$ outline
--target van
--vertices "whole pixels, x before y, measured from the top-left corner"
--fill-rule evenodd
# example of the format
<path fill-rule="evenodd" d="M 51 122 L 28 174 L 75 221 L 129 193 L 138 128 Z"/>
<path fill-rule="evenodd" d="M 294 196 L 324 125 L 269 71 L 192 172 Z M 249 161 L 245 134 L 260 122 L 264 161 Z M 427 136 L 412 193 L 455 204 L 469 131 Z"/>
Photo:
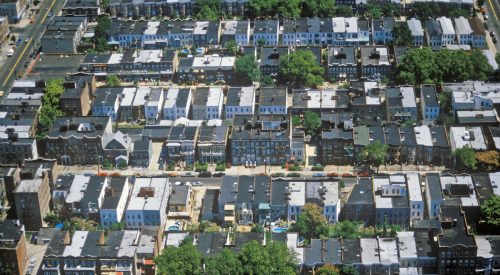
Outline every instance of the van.
<path fill-rule="evenodd" d="M 212 54 L 211 57 L 219 57 L 219 54 Z"/>
<path fill-rule="evenodd" d="M 213 174 L 209 171 L 203 171 L 205 172 L 200 172 L 199 175 L 199 177 L 211 177 L 212 175 Z"/>
<path fill-rule="evenodd" d="M 9 57 L 13 55 L 14 54 L 14 50 L 12 49 L 11 48 L 8 52 L 7 56 Z"/>

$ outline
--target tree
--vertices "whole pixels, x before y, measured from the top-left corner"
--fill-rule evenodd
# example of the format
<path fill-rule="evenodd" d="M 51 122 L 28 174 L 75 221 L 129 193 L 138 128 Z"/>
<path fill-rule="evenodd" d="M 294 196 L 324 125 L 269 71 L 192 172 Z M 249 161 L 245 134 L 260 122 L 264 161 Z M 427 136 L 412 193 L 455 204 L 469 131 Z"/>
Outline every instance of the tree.
<path fill-rule="evenodd" d="M 409 85 L 414 85 L 416 86 L 427 83 L 433 83 L 433 79 L 435 75 L 436 71 L 438 71 L 435 61 L 436 55 L 427 47 L 421 49 L 420 48 L 412 50 L 407 51 L 404 55 L 397 67 L 396 71 L 397 79 L 402 82 L 406 83 Z"/>
<path fill-rule="evenodd" d="M 293 127 L 297 127 L 300 126 L 301 122 L 301 118 L 297 115 L 293 115 L 292 118 L 292 125 Z"/>
<path fill-rule="evenodd" d="M 247 83 L 244 84 L 250 84 L 257 79 L 260 75 L 260 70 L 258 70 L 258 64 L 253 54 L 249 54 L 241 57 L 237 58 L 235 64 L 235 68 L 234 70 L 236 75 L 236 79 L 242 80 Z"/>
<path fill-rule="evenodd" d="M 110 228 L 109 229 L 113 231 L 121 231 L 123 229 L 124 223 L 122 222 L 115 222 L 110 224 Z"/>
<path fill-rule="evenodd" d="M 12 35 L 10 40 L 14 43 L 16 42 L 16 37 L 13 35 Z"/>
<path fill-rule="evenodd" d="M 238 44 L 233 40 L 232 40 L 228 42 L 223 46 L 225 47 L 227 52 L 231 55 L 236 56 L 238 48 Z"/>
<path fill-rule="evenodd" d="M 398 46 L 408 46 L 412 45 L 414 38 L 410 29 L 409 30 L 408 24 L 402 24 L 394 26 L 393 31 L 393 37 L 395 37 L 395 40 Z"/>
<path fill-rule="evenodd" d="M 179 244 L 179 246 L 183 246 L 185 245 L 192 244 L 193 242 L 193 240 L 191 236 L 187 235 Z"/>
<path fill-rule="evenodd" d="M 335 0 L 305 0 L 302 4 L 302 12 L 301 16 L 304 17 L 329 17 L 333 16 L 332 10 L 333 11 L 335 7 Z"/>
<path fill-rule="evenodd" d="M 194 13 L 197 14 L 195 19 L 202 20 L 217 21 L 219 18 L 215 11 L 214 11 L 207 6 L 203 6 L 200 11 L 199 13 Z"/>
<path fill-rule="evenodd" d="M 455 150 L 451 155 L 452 158 L 455 158 L 456 162 L 456 169 L 459 171 L 473 171 L 477 169 L 476 165 L 477 163 L 476 159 L 475 158 L 475 154 L 474 149 L 469 147 L 468 145 L 467 145 L 463 147 Z"/>
<path fill-rule="evenodd" d="M 395 3 L 386 3 L 385 5 L 381 7 L 382 12 L 385 18 L 386 17 L 399 17 L 401 16 L 400 9 L 399 5 Z M 404 25 L 406 25 L 405 23 Z"/>
<path fill-rule="evenodd" d="M 193 14 L 198 14 L 203 11 L 203 7 L 206 7 L 215 13 L 217 13 L 221 10 L 222 4 L 221 5 L 221 0 L 197 0 L 194 6 L 193 7 Z"/>
<path fill-rule="evenodd" d="M 291 232 L 297 232 L 306 239 L 317 238 L 324 236 L 328 234 L 328 229 L 327 222 L 322 212 L 324 209 L 316 204 L 310 203 L 306 203 L 302 209 L 302 214 L 299 215 L 297 221 L 290 229 Z"/>
<path fill-rule="evenodd" d="M 413 126 L 415 122 L 412 120 L 408 120 L 410 121 L 407 121 L 402 125 L 407 126 Z"/>
<path fill-rule="evenodd" d="M 259 233 L 263 233 L 264 231 L 262 226 L 260 225 L 254 225 L 256 226 L 252 226 L 251 231 L 252 232 Z"/>
<path fill-rule="evenodd" d="M 108 47 L 107 32 L 111 26 L 111 20 L 109 17 L 105 16 L 100 18 L 99 18 L 97 26 L 95 27 L 93 41 L 95 44 L 95 50 L 99 52 L 103 52 L 107 51 Z"/>
<path fill-rule="evenodd" d="M 491 194 L 489 200 L 485 200 L 482 205 L 481 208 L 482 214 L 485 218 L 487 225 L 493 228 L 498 228 L 500 225 L 500 196 L 499 196 L 495 194 Z"/>
<path fill-rule="evenodd" d="M 285 85 L 295 85 L 303 87 L 314 87 L 322 85 L 324 72 L 324 68 L 320 67 L 314 59 L 314 55 L 308 50 L 303 51 L 298 51 L 292 52 L 280 58 L 280 63 L 278 71 L 280 76 L 278 79 L 283 81 Z"/>
<path fill-rule="evenodd" d="M 106 79 L 108 86 L 121 86 L 121 84 L 119 78 L 115 75 L 108 75 L 106 78 Z"/>
<path fill-rule="evenodd" d="M 273 87 L 274 85 L 274 80 L 271 76 L 267 75 L 264 76 L 260 78 L 260 83 L 262 87 Z"/>
<path fill-rule="evenodd" d="M 340 189 L 345 188 L 345 182 L 343 180 L 339 180 L 339 187 Z"/>
<path fill-rule="evenodd" d="M 341 275 L 359 275 L 359 273 L 354 266 L 350 265 L 344 265 L 341 271 Z"/>
<path fill-rule="evenodd" d="M 489 172 L 496 171 L 500 165 L 500 156 L 498 152 L 499 151 L 495 151 L 491 150 L 492 151 L 479 152 L 475 152 L 475 156 L 477 163 L 478 170 Z"/>
<path fill-rule="evenodd" d="M 207 122 L 205 121 L 203 121 L 201 125 L 202 126 L 207 126 Z"/>
<path fill-rule="evenodd" d="M 417 17 L 423 19 L 431 18 L 435 18 L 441 15 L 441 6 L 439 5 L 435 2 L 415 2 L 414 6 L 410 13 L 411 17 Z"/>
<path fill-rule="evenodd" d="M 335 16 L 340 17 L 353 17 L 354 15 L 352 9 L 347 6 L 343 5 L 338 5 L 335 11 Z"/>
<path fill-rule="evenodd" d="M 197 251 L 195 246 L 190 242 L 178 247 L 168 247 L 164 248 L 161 254 L 157 257 L 153 257 L 153 261 L 157 266 L 157 274 L 183 274 L 185 275 L 198 274 L 199 272 L 201 258 L 201 254 Z"/>
<path fill-rule="evenodd" d="M 381 19 L 382 17 L 382 11 L 379 5 L 369 4 L 367 7 L 368 13 L 372 19 Z"/>
<path fill-rule="evenodd" d="M 304 119 L 302 123 L 307 133 L 311 133 L 314 131 L 318 130 L 321 126 L 321 120 L 318 113 L 308 110 L 306 110 L 304 114 Z"/>
<path fill-rule="evenodd" d="M 495 55 L 495 59 L 496 63 L 500 65 L 500 53 L 498 53 Z"/>
<path fill-rule="evenodd" d="M 266 43 L 266 39 L 264 38 L 262 38 L 257 41 L 260 46 L 264 46 Z"/>
<path fill-rule="evenodd" d="M 38 6 L 38 5 L 40 2 L 40 0 L 34 0 L 33 3 L 34 6 Z"/>
<path fill-rule="evenodd" d="M 243 274 L 241 261 L 238 259 L 238 255 L 228 248 L 224 248 L 222 253 L 215 257 L 211 257 L 206 260 L 206 268 L 205 270 L 206 274 Z"/>
<path fill-rule="evenodd" d="M 243 245 L 242 253 L 238 257 L 242 266 L 242 274 L 283 274 L 287 275 L 296 274 L 297 256 L 296 252 L 288 247 L 286 243 L 277 241 L 265 247 L 256 241 L 254 240 Z M 237 273 L 228 273 L 231 274 L 239 274 Z"/>
<path fill-rule="evenodd" d="M 132 19 L 135 20 L 139 20 L 140 18 L 139 14 L 134 13 L 132 16 Z"/>
<path fill-rule="evenodd" d="M 301 10 L 299 6 L 301 2 L 301 0 L 281 0 L 278 7 L 279 15 L 282 17 L 290 17 L 299 18 L 301 15 Z"/>
<path fill-rule="evenodd" d="M 278 5 L 278 1 L 276 0 L 267 1 L 263 0 L 250 0 L 248 3 L 252 12 L 254 17 L 256 17 L 272 15 L 273 11 L 275 12 L 277 9 Z"/>
<path fill-rule="evenodd" d="M 60 108 L 60 98 L 64 89 L 63 86 L 63 79 L 50 79 L 46 81 L 47 85 L 45 89 L 45 93 L 42 98 L 43 105 L 38 115 L 39 128 L 40 132 L 39 138 L 44 138 L 46 134 L 50 129 L 53 123 L 55 116 L 60 116 L 64 115 Z"/>
<path fill-rule="evenodd" d="M 345 221 L 337 223 L 334 228 L 334 233 L 335 237 L 340 238 L 340 237 L 345 238 L 351 238 L 365 237 L 365 236 L 364 232 L 360 232 L 358 229 L 360 228 L 360 224 L 356 221 L 352 222 L 348 220 L 345 220 Z"/>
<path fill-rule="evenodd" d="M 50 214 L 43 218 L 43 221 L 47 223 L 49 227 L 53 227 L 61 222 L 58 216 L 54 214 L 50 215 Z"/>
<path fill-rule="evenodd" d="M 379 167 L 379 166 L 383 164 L 385 162 L 385 158 L 387 154 L 388 145 L 382 145 L 379 140 L 374 143 L 369 144 L 358 154 L 358 158 L 361 162 L 365 162 L 369 171 L 371 166 L 373 166 L 377 167 L 377 172 Z"/>
<path fill-rule="evenodd" d="M 440 103 L 440 111 L 446 113 L 446 114 L 450 113 L 452 106 L 451 92 L 450 90 L 446 90 L 437 96 Z"/>
<path fill-rule="evenodd" d="M 446 129 L 449 130 L 450 126 L 452 126 L 455 122 L 454 118 L 447 115 L 446 114 L 441 112 L 439 116 L 436 119 L 436 124 L 438 125 L 442 125 L 446 126 Z"/>
<path fill-rule="evenodd" d="M 484 81 L 488 80 L 490 75 L 493 70 L 493 68 L 489 63 L 487 58 L 483 53 L 481 50 L 472 50 L 469 56 L 472 67 L 473 68 L 472 79 L 476 80 L 480 80 Z"/>
<path fill-rule="evenodd" d="M 477 0 L 476 3 L 478 7 L 479 8 L 480 8 L 485 4 L 486 0 Z"/>
<path fill-rule="evenodd" d="M 125 168 L 129 166 L 128 165 L 126 161 L 120 161 L 118 166 L 121 167 Z"/>
<path fill-rule="evenodd" d="M 175 19 L 179 18 L 179 16 L 175 11 L 171 13 L 169 17 L 171 18 L 169 19 Z"/>
<path fill-rule="evenodd" d="M 101 162 L 102 166 L 105 167 L 111 167 L 111 164 L 110 164 L 108 159 L 107 158 L 103 158 Z"/>
<path fill-rule="evenodd" d="M 318 275 L 340 275 L 340 269 L 337 267 L 332 265 L 332 264 L 329 263 L 319 268 L 316 273 Z"/>

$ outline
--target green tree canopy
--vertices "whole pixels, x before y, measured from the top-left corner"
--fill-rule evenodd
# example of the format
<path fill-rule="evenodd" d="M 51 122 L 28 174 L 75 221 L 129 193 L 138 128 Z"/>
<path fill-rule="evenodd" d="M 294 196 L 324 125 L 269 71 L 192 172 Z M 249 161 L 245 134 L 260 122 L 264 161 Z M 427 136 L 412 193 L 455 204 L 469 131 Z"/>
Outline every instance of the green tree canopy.
<path fill-rule="evenodd" d="M 324 75 L 324 68 L 320 67 L 314 59 L 314 55 L 308 50 L 300 51 L 292 52 L 287 55 L 280 58 L 279 73 L 279 78 L 286 85 L 295 85 L 303 87 L 313 87 L 320 86 L 324 80 L 322 76 Z"/>
<path fill-rule="evenodd" d="M 335 7 L 335 0 L 305 0 L 302 4 L 302 16 L 305 17 L 329 17 L 333 16 L 333 12 Z"/>
<path fill-rule="evenodd" d="M 477 161 L 475 157 L 475 152 L 473 148 L 471 148 L 467 145 L 463 147 L 456 150 L 452 152 L 451 157 L 455 159 L 456 161 L 456 169 L 459 171 L 468 172 L 473 171 L 477 169 L 476 165 Z"/>
<path fill-rule="evenodd" d="M 257 41 L 260 46 L 264 46 L 266 43 L 266 39 L 262 38 Z"/>
<path fill-rule="evenodd" d="M 301 2 L 301 0 L 281 0 L 278 7 L 279 15 L 286 18 L 289 17 L 299 18 L 301 15 L 301 10 L 299 6 Z"/>
<path fill-rule="evenodd" d="M 195 14 L 197 15 L 202 12 L 204 6 L 210 10 L 215 14 L 218 14 L 221 9 L 222 5 L 220 0 L 197 0 L 194 6 L 193 7 L 193 14 Z M 218 15 L 217 17 L 216 21 L 218 19 Z M 211 19 L 206 19 L 209 20 Z"/>
<path fill-rule="evenodd" d="M 227 53 L 233 56 L 236 56 L 238 48 L 238 44 L 233 40 L 232 40 L 228 42 L 223 46 L 226 48 Z"/>
<path fill-rule="evenodd" d="M 359 226 L 360 226 L 356 221 L 352 222 L 348 221 L 350 220 L 347 220 L 340 222 L 335 225 L 334 230 L 335 237 L 340 238 L 340 237 L 345 238 L 357 238 L 362 236 L 362 235 L 358 230 Z"/>
<path fill-rule="evenodd" d="M 260 78 L 260 83 L 262 87 L 270 87 L 274 86 L 274 80 L 271 76 L 267 75 L 264 76 Z"/>
<path fill-rule="evenodd" d="M 250 84 L 252 82 L 257 80 L 255 79 L 261 75 L 260 70 L 258 70 L 258 64 L 253 54 L 249 54 L 243 56 L 236 59 L 235 65 L 235 69 L 234 69 L 237 79 L 244 81 L 246 84 Z"/>
<path fill-rule="evenodd" d="M 491 194 L 489 200 L 485 200 L 482 205 L 481 207 L 482 213 L 485 218 L 487 225 L 493 228 L 496 228 L 500 227 L 500 196 L 499 196 L 495 194 Z"/>
<path fill-rule="evenodd" d="M 206 261 L 206 270 L 205 270 L 207 274 L 243 274 L 243 269 L 242 264 L 238 257 L 233 251 L 228 248 L 224 248 L 222 253 L 214 257 L 208 258 Z"/>
<path fill-rule="evenodd" d="M 299 215 L 297 221 L 290 229 L 291 232 L 297 232 L 306 239 L 317 238 L 328 235 L 328 229 L 327 222 L 322 212 L 323 208 L 316 204 L 310 203 L 306 203 L 302 209 L 302 214 Z"/>
<path fill-rule="evenodd" d="M 297 127 L 300 126 L 301 122 L 301 118 L 297 115 L 293 115 L 292 118 L 292 125 L 293 127 Z"/>
<path fill-rule="evenodd" d="M 107 32 L 111 26 L 111 20 L 109 17 L 105 16 L 100 18 L 99 18 L 97 26 L 95 27 L 93 41 L 95 44 L 95 50 L 99 52 L 103 52 L 107 51 L 108 47 Z"/>
<path fill-rule="evenodd" d="M 347 6 L 343 5 L 338 5 L 335 11 L 335 16 L 340 17 L 353 17 L 354 15 L 352 9 Z"/>
<path fill-rule="evenodd" d="M 400 8 L 399 4 L 393 3 L 386 3 L 385 5 L 381 7 L 382 12 L 385 18 L 386 17 L 400 17 L 401 15 Z M 407 24 L 402 24 L 405 25 Z"/>
<path fill-rule="evenodd" d="M 200 266 L 201 260 L 201 254 L 197 251 L 195 246 L 191 243 L 187 243 L 179 247 L 165 247 L 159 256 L 153 258 L 153 262 L 157 265 L 157 274 L 166 274 L 187 275 L 198 274 Z"/>
<path fill-rule="evenodd" d="M 121 86 L 121 84 L 119 78 L 115 75 L 109 75 L 106 77 L 106 81 L 109 86 Z"/>
<path fill-rule="evenodd" d="M 207 6 L 203 6 L 198 14 L 197 12 L 196 15 L 197 13 L 196 17 L 198 20 L 202 20 L 217 21 L 219 18 L 218 14 Z"/>
<path fill-rule="evenodd" d="M 433 78 L 435 73 L 437 69 L 435 61 L 436 55 L 427 47 L 422 48 L 413 49 L 406 52 L 401 61 L 398 65 L 396 71 L 397 79 L 400 81 L 408 84 L 417 86 L 424 83 L 433 83 L 431 79 Z"/>
<path fill-rule="evenodd" d="M 171 18 L 169 19 L 175 19 L 179 18 L 179 16 L 175 11 L 171 13 L 169 17 Z"/>
<path fill-rule="evenodd" d="M 340 275 L 340 269 L 337 267 L 332 265 L 332 264 L 329 263 L 317 269 L 316 275 Z"/>
<path fill-rule="evenodd" d="M 369 16 L 373 19 L 381 19 L 382 17 L 382 11 L 380 6 L 372 4 L 368 4 L 367 9 Z"/>
<path fill-rule="evenodd" d="M 284 242 L 275 242 L 265 247 L 258 243 L 255 240 L 243 245 L 242 253 L 238 256 L 243 268 L 243 274 L 269 274 L 272 272 L 275 274 L 287 274 L 285 275 L 297 274 L 297 255 L 295 251 L 290 249 Z"/>
<path fill-rule="evenodd" d="M 441 14 L 441 6 L 439 5 L 435 2 L 415 2 L 412 9 L 411 8 L 410 17 L 417 17 L 422 20 L 425 20 L 430 17 L 431 18 L 436 18 L 440 16 Z"/>
<path fill-rule="evenodd" d="M 354 266 L 350 265 L 347 265 L 343 266 L 341 271 L 341 275 L 359 275 L 359 273 Z"/>
<path fill-rule="evenodd" d="M 358 154 L 358 159 L 366 164 L 369 171 L 371 166 L 373 166 L 377 167 L 377 168 L 385 162 L 385 158 L 387 154 L 388 145 L 383 145 L 379 142 L 381 141 L 376 141 L 376 142 L 366 145 L 364 149 Z"/>
<path fill-rule="evenodd" d="M 472 64 L 473 71 L 472 75 L 472 79 L 485 81 L 489 79 L 489 76 L 493 70 L 493 68 L 489 63 L 487 58 L 483 53 L 481 50 L 472 50 L 469 56 L 470 60 Z"/>
<path fill-rule="evenodd" d="M 47 223 L 49 227 L 53 227 L 61 222 L 58 216 L 54 214 L 50 214 L 43 218 L 43 221 Z"/>
<path fill-rule="evenodd" d="M 440 112 L 443 112 L 447 114 L 450 113 L 452 105 L 451 92 L 450 90 L 446 90 L 439 94 L 438 95 L 438 99 L 440 103 Z"/>
<path fill-rule="evenodd" d="M 321 127 L 321 120 L 318 113 L 308 110 L 306 110 L 304 114 L 304 119 L 302 123 L 307 133 L 310 133 L 317 130 Z"/>
<path fill-rule="evenodd" d="M 266 16 L 270 15 L 274 12 L 275 13 L 278 6 L 278 0 L 272 0 L 268 1 L 264 0 L 251 0 L 247 3 L 250 7 L 250 9 L 255 17 Z"/>
<path fill-rule="evenodd" d="M 394 26 L 393 31 L 393 36 L 398 46 L 408 46 L 412 45 L 414 38 L 411 31 L 408 26 L 407 24 L 402 24 Z"/>

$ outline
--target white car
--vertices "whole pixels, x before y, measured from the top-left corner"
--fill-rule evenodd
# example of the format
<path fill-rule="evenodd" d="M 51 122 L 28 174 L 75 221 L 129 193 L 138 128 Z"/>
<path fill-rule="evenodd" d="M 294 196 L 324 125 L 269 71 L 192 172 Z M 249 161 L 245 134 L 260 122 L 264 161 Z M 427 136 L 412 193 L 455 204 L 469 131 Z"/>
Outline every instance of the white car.
<path fill-rule="evenodd" d="M 191 184 L 192 183 L 183 181 L 181 182 L 176 182 L 175 185 L 184 185 L 191 186 Z"/>
<path fill-rule="evenodd" d="M 28 43 L 30 39 L 28 38 L 26 38 L 25 41 L 25 43 Z"/>
<path fill-rule="evenodd" d="M 191 185 L 196 186 L 203 186 L 203 182 L 199 181 L 197 182 L 193 182 L 193 184 Z"/>
<path fill-rule="evenodd" d="M 488 15 L 485 14 L 484 17 L 485 20 L 488 20 L 489 19 Z"/>

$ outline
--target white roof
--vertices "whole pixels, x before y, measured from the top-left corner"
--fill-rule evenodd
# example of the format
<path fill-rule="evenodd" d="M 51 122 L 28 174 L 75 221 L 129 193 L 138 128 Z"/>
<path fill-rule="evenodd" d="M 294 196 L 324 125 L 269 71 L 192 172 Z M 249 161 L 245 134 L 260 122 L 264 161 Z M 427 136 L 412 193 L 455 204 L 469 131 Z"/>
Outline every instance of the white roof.
<path fill-rule="evenodd" d="M 122 90 L 122 94 L 123 96 L 120 106 L 131 106 L 135 95 L 136 93 L 137 88 L 133 88 L 127 87 Z"/>
<path fill-rule="evenodd" d="M 398 264 L 399 260 L 398 259 L 398 252 L 397 243 L 396 239 L 388 238 L 379 238 L 378 240 L 380 252 L 380 260 L 381 264 L 386 265 Z"/>
<path fill-rule="evenodd" d="M 169 88 L 167 93 L 163 108 L 166 109 L 173 108 L 175 105 L 179 91 L 179 88 Z"/>
<path fill-rule="evenodd" d="M 458 17 L 460 18 L 454 18 L 455 22 L 456 30 L 458 35 L 464 34 L 465 35 L 472 35 L 473 33 L 473 32 L 470 26 L 468 19 L 466 19 L 462 16 Z"/>
<path fill-rule="evenodd" d="M 28 80 L 17 80 L 13 83 L 12 87 L 24 87 L 28 88 L 32 87 L 32 88 L 36 87 L 36 79 L 32 79 Z"/>
<path fill-rule="evenodd" d="M 420 20 L 413 18 L 409 19 L 411 20 L 407 20 L 407 23 L 411 31 L 413 36 L 423 36 L 424 34 L 422 26 Z"/>
<path fill-rule="evenodd" d="M 416 258 L 418 257 L 417 252 L 416 243 L 413 231 L 403 231 L 401 232 L 397 232 L 397 236 L 399 243 L 399 249 L 400 257 L 408 259 L 409 258 Z"/>
<path fill-rule="evenodd" d="M 417 173 L 407 173 L 406 176 L 407 177 L 408 193 L 409 200 L 413 202 L 419 202 L 423 201 L 423 200 L 419 179 L 419 174 Z"/>
<path fill-rule="evenodd" d="M 255 87 L 253 86 L 249 86 L 251 87 L 242 87 L 241 89 L 241 93 L 239 106 L 249 106 L 253 107 L 253 105 L 252 104 L 255 97 Z"/>
<path fill-rule="evenodd" d="M 414 127 L 415 132 L 416 136 L 416 141 L 418 145 L 428 146 L 432 147 L 433 145 L 431 133 L 430 128 L 426 125 L 424 126 L 418 126 Z"/>
<path fill-rule="evenodd" d="M 379 252 L 378 248 L 379 248 L 377 239 L 373 238 L 367 239 L 369 238 L 361 238 L 360 241 L 360 246 L 362 250 L 361 252 L 361 256 L 362 264 L 367 265 L 379 264 L 380 262 Z"/>
<path fill-rule="evenodd" d="M 303 264 L 304 254 L 304 247 L 298 247 L 298 234 L 296 233 L 287 233 L 287 238 L 286 236 L 287 244 L 287 245 L 289 249 L 293 249 L 297 254 L 297 258 L 298 262 L 297 265 L 299 265 Z"/>
<path fill-rule="evenodd" d="M 392 198 L 390 197 L 383 197 L 380 195 L 375 195 L 375 204 L 376 208 L 382 209 L 385 208 L 391 208 L 393 207 Z M 373 180 L 374 190 L 378 190 L 380 187 L 381 189 L 383 185 L 390 185 L 390 181 L 389 178 L 374 178 Z"/>
<path fill-rule="evenodd" d="M 133 188 L 132 193 L 129 204 L 127 210 L 160 210 L 161 202 L 166 199 L 168 199 L 168 191 L 169 183 L 167 178 L 137 178 Z M 154 197 L 147 197 L 147 201 L 145 197 L 139 197 L 141 187 L 155 187 L 155 193 Z"/>
<path fill-rule="evenodd" d="M 222 87 L 210 87 L 208 93 L 206 106 L 219 106 L 219 105 L 221 102 L 221 97 L 223 97 L 223 92 Z"/>
<path fill-rule="evenodd" d="M 42 98 L 44 94 L 40 92 L 31 94 L 15 92 L 14 93 L 10 93 L 7 95 L 7 99 L 14 100 L 18 99 L 21 100 L 29 100 L 42 99 Z"/>
<path fill-rule="evenodd" d="M 443 16 L 437 19 L 437 20 L 440 24 L 443 36 L 444 35 L 455 35 L 455 33 L 451 19 L 450 19 Z"/>
<path fill-rule="evenodd" d="M 139 236 L 139 231 L 135 230 L 125 230 L 122 232 L 124 232 L 122 240 L 120 246 L 118 250 L 118 257 L 133 257 L 136 251 L 137 247 L 137 243 Z"/>
<path fill-rule="evenodd" d="M 357 33 L 358 31 L 358 18 L 356 17 L 348 17 L 350 18 L 345 18 L 346 28 L 346 32 L 349 33 Z"/>
<path fill-rule="evenodd" d="M 493 258 L 492 248 L 490 243 L 489 240 L 485 239 L 489 236 L 481 235 L 477 235 L 476 237 L 476 241 L 478 249 L 477 253 L 477 257 L 480 257 L 484 259 L 489 259 Z"/>
<path fill-rule="evenodd" d="M 75 175 L 75 176 L 71 185 L 69 193 L 67 197 L 66 198 L 66 203 L 71 204 L 71 203 L 80 202 L 82 199 L 88 183 L 90 179 L 90 177 L 81 175 Z"/>
<path fill-rule="evenodd" d="M 43 182 L 44 181 L 40 178 L 35 178 L 37 179 L 31 179 L 21 180 L 19 184 L 15 190 L 15 193 L 38 193 L 39 190 Z"/>
<path fill-rule="evenodd" d="M 207 31 L 209 25 L 209 22 L 207 21 L 197 21 L 196 24 L 193 35 L 204 35 L 208 32 Z"/>
<path fill-rule="evenodd" d="M 157 32 L 158 28 L 160 24 L 160 22 L 158 21 L 151 21 L 147 23 L 147 28 L 144 32 L 145 35 L 155 35 Z"/>
<path fill-rule="evenodd" d="M 413 86 L 403 86 L 405 87 L 400 87 L 400 90 L 403 96 L 402 101 L 402 107 L 405 108 L 413 108 L 417 106 L 416 103 L 415 95 Z"/>
<path fill-rule="evenodd" d="M 166 239 L 166 246 L 170 246 L 179 247 L 180 243 L 185 239 L 185 237 L 189 235 L 189 232 L 169 232 Z"/>
<path fill-rule="evenodd" d="M 309 100 L 307 100 L 307 108 L 320 108 L 321 106 L 321 101 L 320 103 L 321 97 L 321 90 L 310 90 L 306 93 L 312 98 Z"/>
<path fill-rule="evenodd" d="M 227 35 L 234 35 L 236 33 L 237 27 L 237 22 L 239 21 L 233 20 L 229 20 L 225 22 L 227 23 L 226 24 L 224 30 L 224 34 Z"/>
<path fill-rule="evenodd" d="M 137 57 L 134 59 L 134 63 L 146 63 L 157 62 L 157 63 L 161 61 L 162 54 L 162 50 L 141 50 Z"/>
<path fill-rule="evenodd" d="M 333 32 L 336 33 L 344 33 L 346 32 L 345 19 L 344 17 L 334 17 L 333 19 L 332 17 Z"/>
<path fill-rule="evenodd" d="M 493 191 L 493 193 L 499 196 L 500 196 L 500 190 L 499 185 L 500 187 L 500 172 L 497 172 L 493 173 L 489 173 L 489 177 L 490 181 Z"/>
<path fill-rule="evenodd" d="M 111 54 L 110 58 L 107 63 L 108 64 L 118 64 L 120 63 L 122 59 L 124 54 L 118 53 L 115 53 Z"/>
<path fill-rule="evenodd" d="M 63 255 L 65 257 L 77 257 L 81 256 L 81 253 L 83 249 L 89 231 L 81 231 L 79 230 L 74 232 L 70 245 L 66 246 L 64 250 Z"/>
<path fill-rule="evenodd" d="M 336 95 L 336 91 L 334 90 L 328 89 L 326 90 L 322 90 L 322 99 L 321 104 L 322 108 L 335 108 L 336 106 L 336 100 L 333 100 L 332 97 Z"/>
<path fill-rule="evenodd" d="M 482 131 L 481 127 L 477 126 L 478 127 L 450 127 L 450 135 L 454 142 L 456 147 L 456 149 L 462 148 L 467 145 L 471 148 L 478 150 L 485 150 L 487 149 L 484 137 Z M 470 141 L 465 140 L 465 133 L 466 131 L 474 133 L 474 140 L 468 140 Z"/>
<path fill-rule="evenodd" d="M 380 58 L 379 61 L 379 65 L 389 65 L 389 59 L 388 54 L 387 47 L 377 47 L 376 50 L 377 51 L 379 52 L 381 57 L 386 55 L 387 59 L 383 58 Z"/>
<path fill-rule="evenodd" d="M 213 56 L 207 57 L 198 57 L 198 56 L 193 58 L 193 64 L 192 66 L 194 70 L 216 70 L 219 68 L 221 68 L 225 70 L 231 69 L 234 65 L 235 59 L 235 57 L 211 57 Z"/>
<path fill-rule="evenodd" d="M 289 204 L 292 206 L 304 206 L 305 204 L 305 182 L 290 182 L 289 184 L 290 196 L 290 200 Z"/>
<path fill-rule="evenodd" d="M 323 202 L 325 206 L 330 206 L 337 205 L 338 201 L 339 201 L 338 182 L 323 182 L 323 186 L 326 190 L 325 195 L 324 193 L 324 198 Z"/>
<path fill-rule="evenodd" d="M 141 87 L 137 89 L 136 95 L 133 102 L 133 106 L 140 106 L 145 104 L 146 102 L 146 96 L 149 96 L 150 92 L 150 88 L 148 87 Z"/>

